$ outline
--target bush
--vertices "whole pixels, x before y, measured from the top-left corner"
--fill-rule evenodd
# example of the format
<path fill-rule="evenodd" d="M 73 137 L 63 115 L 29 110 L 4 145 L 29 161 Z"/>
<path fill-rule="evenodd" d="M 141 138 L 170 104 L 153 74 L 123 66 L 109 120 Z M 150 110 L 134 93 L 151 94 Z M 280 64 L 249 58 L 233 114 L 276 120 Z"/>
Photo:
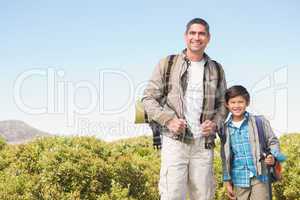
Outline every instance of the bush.
<path fill-rule="evenodd" d="M 0 150 L 1 150 L 6 146 L 6 142 L 5 139 L 0 136 Z"/>
<path fill-rule="evenodd" d="M 94 200 L 159 200 L 157 184 L 159 179 L 160 161 L 159 151 L 152 149 L 152 140 L 148 137 L 142 137 L 124 140 L 108 143 L 89 137 L 75 137 L 71 138 L 59 137 L 39 139 L 27 144 L 15 145 L 0 144 L 0 200 L 29 200 L 33 199 L 44 200 L 77 200 L 81 199 Z M 283 152 L 288 156 L 288 160 L 283 164 L 284 170 L 284 181 L 274 184 L 274 199 L 281 200 L 295 200 L 299 199 L 300 193 L 300 165 L 300 161 L 298 157 L 300 149 L 300 134 L 291 134 L 280 137 Z M 215 199 L 220 200 L 226 199 L 222 179 L 221 159 L 219 153 L 220 149 L 219 144 L 215 150 L 215 164 L 214 166 L 217 186 L 217 190 Z"/>
<path fill-rule="evenodd" d="M 287 160 L 283 163 L 283 179 L 282 181 L 275 184 L 273 188 L 273 193 L 277 200 L 300 200 L 300 157 L 299 159 L 300 151 L 300 134 L 288 134 L 290 135 L 285 135 L 280 138 L 281 146 L 281 151 L 287 156 Z"/>

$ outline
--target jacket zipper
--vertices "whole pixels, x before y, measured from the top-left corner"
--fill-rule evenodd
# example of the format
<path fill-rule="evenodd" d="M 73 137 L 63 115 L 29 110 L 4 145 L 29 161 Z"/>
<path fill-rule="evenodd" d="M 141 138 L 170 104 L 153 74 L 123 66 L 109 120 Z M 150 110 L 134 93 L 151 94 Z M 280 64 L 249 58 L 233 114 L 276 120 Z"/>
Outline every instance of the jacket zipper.
<path fill-rule="evenodd" d="M 182 92 L 180 93 L 181 107 L 181 114 L 184 119 L 185 119 L 184 110 L 184 100 L 183 95 L 184 93 L 183 88 L 181 82 L 181 77 L 183 76 L 181 76 L 183 68 L 183 66 L 182 66 L 180 71 L 180 75 L 179 79 Z M 184 73 L 188 73 L 186 71 L 188 70 L 189 66 L 190 65 L 188 61 L 185 60 L 184 64 L 185 62 L 187 66 Z M 183 142 L 185 137 L 186 131 L 184 131 L 182 139 L 182 143 Z"/>
<path fill-rule="evenodd" d="M 207 66 L 208 62 L 206 62 L 204 66 L 203 79 L 203 98 L 201 111 L 200 122 L 203 123 L 203 115 L 204 115 L 203 113 L 206 102 L 205 93 L 205 91 L 206 78 L 205 73 L 206 75 L 205 70 L 207 69 Z"/>

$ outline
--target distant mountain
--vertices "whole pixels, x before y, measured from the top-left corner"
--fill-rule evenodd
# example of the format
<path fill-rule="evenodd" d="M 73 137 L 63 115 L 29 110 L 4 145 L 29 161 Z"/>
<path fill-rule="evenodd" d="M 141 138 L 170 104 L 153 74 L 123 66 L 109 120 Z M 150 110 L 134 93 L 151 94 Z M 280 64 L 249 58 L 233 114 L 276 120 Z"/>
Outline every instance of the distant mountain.
<path fill-rule="evenodd" d="M 50 136 L 50 134 L 39 130 L 35 128 L 34 128 L 22 121 L 16 120 L 8 120 L 4 121 L 0 121 L 0 136 L 4 138 L 5 139 L 7 143 L 15 144 L 22 143 L 26 142 L 38 137 L 43 137 Z"/>

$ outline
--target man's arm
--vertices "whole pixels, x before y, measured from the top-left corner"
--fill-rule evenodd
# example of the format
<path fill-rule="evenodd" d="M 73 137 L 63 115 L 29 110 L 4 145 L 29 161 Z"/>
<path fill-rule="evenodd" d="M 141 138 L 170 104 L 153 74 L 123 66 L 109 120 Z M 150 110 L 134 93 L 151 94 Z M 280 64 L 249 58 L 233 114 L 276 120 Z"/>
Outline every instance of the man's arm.
<path fill-rule="evenodd" d="M 165 126 L 167 122 L 176 117 L 176 115 L 175 111 L 170 108 L 166 105 L 165 104 L 163 108 L 159 103 L 163 97 L 163 93 L 165 81 L 164 78 L 166 62 L 168 62 L 168 61 L 167 57 L 161 60 L 155 68 L 153 72 L 149 82 L 145 90 L 142 98 L 142 102 L 149 118 L 151 120 L 153 120 L 164 126 Z"/>
<path fill-rule="evenodd" d="M 215 103 L 216 113 L 212 121 L 216 124 L 218 130 L 221 127 L 228 113 L 228 112 L 225 106 L 225 94 L 227 87 L 224 70 L 223 69 L 221 65 L 219 64 L 220 65 L 216 67 L 219 67 L 220 75 L 220 83 L 218 88 L 217 89 L 216 98 Z"/>

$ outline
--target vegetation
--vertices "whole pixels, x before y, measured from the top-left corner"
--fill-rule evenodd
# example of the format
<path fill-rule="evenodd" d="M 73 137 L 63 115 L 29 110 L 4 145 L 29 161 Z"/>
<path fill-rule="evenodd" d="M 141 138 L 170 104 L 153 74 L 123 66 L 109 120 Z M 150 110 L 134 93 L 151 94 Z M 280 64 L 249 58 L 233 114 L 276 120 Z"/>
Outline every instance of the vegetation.
<path fill-rule="evenodd" d="M 117 141 L 118 142 L 108 143 L 89 137 L 76 137 L 72 138 L 56 137 L 35 140 L 31 143 L 16 145 L 9 145 L 0 139 L 0 199 L 3 200 L 57 200 L 75 200 L 79 199 L 96 200 L 154 200 L 159 199 L 157 187 L 158 183 L 160 163 L 159 156 L 159 151 L 153 149 L 151 138 L 143 137 Z M 278 183 L 274 184 L 274 199 L 281 200 L 295 200 L 300 199 L 300 160 L 299 156 L 300 146 L 300 134 L 289 134 L 280 138 L 282 150 L 289 158 L 283 165 L 284 171 L 284 180 Z M 219 147 L 217 147 L 215 154 L 215 174 L 217 182 L 216 200 L 225 199 L 225 192 L 221 179 L 221 163 L 219 155 Z"/>

